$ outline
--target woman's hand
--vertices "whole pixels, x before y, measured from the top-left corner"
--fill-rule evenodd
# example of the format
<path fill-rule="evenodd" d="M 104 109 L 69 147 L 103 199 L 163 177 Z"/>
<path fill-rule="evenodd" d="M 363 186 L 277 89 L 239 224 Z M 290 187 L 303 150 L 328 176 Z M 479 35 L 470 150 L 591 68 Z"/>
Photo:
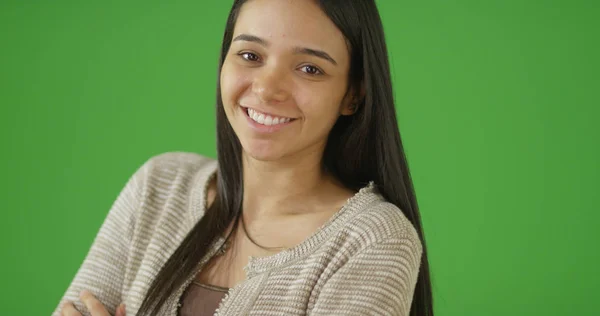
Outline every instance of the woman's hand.
<path fill-rule="evenodd" d="M 93 294 L 86 290 L 85 290 L 80 293 L 80 298 L 90 312 L 92 316 L 111 316 L 104 306 Z M 63 304 L 61 314 L 63 316 L 79 316 L 83 315 L 73 306 L 72 302 L 67 302 Z M 122 303 L 117 307 L 115 316 L 126 316 L 126 312 L 125 305 Z"/>

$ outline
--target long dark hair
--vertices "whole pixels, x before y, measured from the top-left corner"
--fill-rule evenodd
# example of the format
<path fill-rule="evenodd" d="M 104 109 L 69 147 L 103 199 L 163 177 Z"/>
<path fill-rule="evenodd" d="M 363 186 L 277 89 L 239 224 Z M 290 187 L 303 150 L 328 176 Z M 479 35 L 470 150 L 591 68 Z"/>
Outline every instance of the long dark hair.
<path fill-rule="evenodd" d="M 356 190 L 371 181 L 375 183 L 382 195 L 390 202 L 398 206 L 413 225 L 420 236 L 423 248 L 420 270 L 411 308 L 410 315 L 428 316 L 433 314 L 433 303 L 428 259 L 424 235 L 415 194 L 397 123 L 387 51 L 382 23 L 374 0 L 318 0 L 320 7 L 344 35 L 349 45 L 351 58 L 349 88 L 355 91 L 363 91 L 363 97 L 355 113 L 350 116 L 340 116 L 330 133 L 323 157 L 324 167 L 341 181 L 346 187 Z M 225 114 L 218 81 L 217 88 L 217 150 L 218 154 L 217 193 L 214 201 L 203 217 L 195 226 L 168 260 L 152 283 L 137 315 L 156 314 L 169 296 L 187 279 L 207 253 L 210 245 L 226 228 L 234 220 L 239 222 L 243 196 L 242 150 L 241 145 Z M 219 62 L 219 76 L 231 43 L 235 24 L 240 10 L 246 0 L 234 0 L 226 25 Z"/>

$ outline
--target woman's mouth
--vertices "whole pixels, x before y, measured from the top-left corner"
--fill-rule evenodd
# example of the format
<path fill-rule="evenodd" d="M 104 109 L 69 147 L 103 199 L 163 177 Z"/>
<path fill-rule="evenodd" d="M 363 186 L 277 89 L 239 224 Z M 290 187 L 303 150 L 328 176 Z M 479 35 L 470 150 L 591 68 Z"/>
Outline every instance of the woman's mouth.
<path fill-rule="evenodd" d="M 294 118 L 284 117 L 272 115 L 265 113 L 249 108 L 243 107 L 244 110 L 249 118 L 255 122 L 262 125 L 267 126 L 273 126 L 282 125 L 290 122 L 295 120 Z"/>

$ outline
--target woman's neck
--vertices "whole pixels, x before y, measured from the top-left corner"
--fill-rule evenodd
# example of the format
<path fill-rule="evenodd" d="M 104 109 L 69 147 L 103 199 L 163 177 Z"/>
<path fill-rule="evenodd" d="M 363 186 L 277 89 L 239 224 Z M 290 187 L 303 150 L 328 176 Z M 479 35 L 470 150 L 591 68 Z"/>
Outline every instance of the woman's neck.
<path fill-rule="evenodd" d="M 243 160 L 244 184 L 244 201 L 243 205 L 244 213 L 251 218 L 271 218 L 284 217 L 288 215 L 295 215 L 306 211 L 298 205 L 305 205 L 317 200 L 319 196 L 326 193 L 333 183 L 330 178 L 324 173 L 320 159 L 303 159 L 293 162 L 273 162 L 259 161 L 248 157 Z"/>

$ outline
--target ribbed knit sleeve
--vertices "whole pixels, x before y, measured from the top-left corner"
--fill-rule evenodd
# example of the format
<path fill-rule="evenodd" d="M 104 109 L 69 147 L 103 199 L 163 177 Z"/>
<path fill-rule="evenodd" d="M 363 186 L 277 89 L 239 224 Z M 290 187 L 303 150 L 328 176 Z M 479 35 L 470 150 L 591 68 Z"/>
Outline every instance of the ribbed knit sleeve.
<path fill-rule="evenodd" d="M 412 299 L 418 276 L 422 250 L 421 244 L 415 233 L 403 238 L 393 238 L 378 242 L 369 246 L 351 257 L 324 285 L 317 299 L 310 315 L 403 315 L 409 315 Z"/>
<path fill-rule="evenodd" d="M 137 212 L 140 202 L 141 190 L 145 176 L 146 163 L 131 176 L 110 209 L 83 262 L 52 315 L 56 316 L 60 315 L 60 305 L 65 301 L 72 301 L 78 310 L 84 315 L 90 315 L 79 298 L 79 293 L 86 288 L 97 297 L 106 307 L 110 313 L 114 314 L 115 309 L 121 302 L 122 287 L 127 261 L 127 256 Z"/>

